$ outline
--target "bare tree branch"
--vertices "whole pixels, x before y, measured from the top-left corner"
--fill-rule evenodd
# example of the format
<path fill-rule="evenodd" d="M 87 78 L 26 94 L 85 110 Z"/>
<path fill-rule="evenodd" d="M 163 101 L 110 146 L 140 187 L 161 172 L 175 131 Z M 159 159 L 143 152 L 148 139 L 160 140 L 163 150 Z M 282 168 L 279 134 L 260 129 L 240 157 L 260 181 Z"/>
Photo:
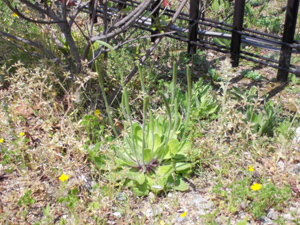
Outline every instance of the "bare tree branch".
<path fill-rule="evenodd" d="M 91 40 L 93 42 L 97 40 L 108 40 L 117 35 L 125 31 L 129 26 L 133 24 L 136 20 L 150 5 L 153 0 L 146 0 L 143 2 L 134 10 L 120 21 L 115 24 L 108 29 L 108 33 L 106 34 L 104 33 L 103 35 L 92 37 Z"/>
<path fill-rule="evenodd" d="M 41 50 L 49 56 L 49 58 L 57 60 L 58 62 L 62 64 L 58 58 L 50 51 L 43 46 L 40 42 L 36 42 L 24 39 L 25 38 L 18 37 L 10 34 L 3 31 L 0 31 L 0 34 L 6 37 L 13 39 L 17 41 L 24 42 L 22 43 L 28 44 Z"/>
<path fill-rule="evenodd" d="M 20 18 L 33 23 L 46 24 L 49 31 L 52 24 L 57 24 L 60 29 L 60 34 L 54 32 L 55 29 L 52 30 L 52 38 L 57 46 L 61 48 L 65 48 L 65 45 L 59 39 L 60 35 L 63 35 L 68 47 L 69 52 L 62 52 L 67 60 L 69 67 L 74 72 L 79 72 L 81 68 L 82 60 L 87 58 L 88 54 L 91 50 L 92 45 L 95 41 L 100 40 L 107 42 L 118 35 L 125 32 L 139 19 L 144 15 L 145 21 L 154 13 L 148 11 L 149 6 L 153 3 L 154 0 L 145 0 L 140 3 L 134 3 L 134 9 L 124 17 L 120 16 L 122 12 L 112 13 L 117 16 L 111 16 L 108 6 L 108 0 L 87 0 L 83 2 L 83 0 L 78 0 L 76 6 L 72 0 L 59 0 L 60 4 L 50 3 L 44 0 L 44 4 L 34 4 L 34 0 L 19 0 L 19 4 L 23 4 L 42 15 L 47 16 L 49 21 L 33 19 L 25 15 L 13 4 L 13 0 L 3 0 L 13 12 L 15 12 Z M 76 19 L 80 12 L 88 13 L 93 17 L 86 29 L 82 29 L 77 25 Z M 79 45 L 75 41 L 72 35 L 72 31 L 74 23 L 78 27 L 81 34 L 85 39 L 86 43 L 82 54 Z M 17 37 L 14 39 L 25 43 L 29 41 L 31 45 L 40 49 L 44 52 L 51 58 L 57 58 L 53 53 L 39 42 L 30 41 Z M 103 29 L 100 34 L 93 36 L 94 30 L 93 31 L 94 20 L 93 19 L 97 17 L 103 18 Z M 116 47 L 117 49 L 125 44 L 140 38 L 138 37 L 134 37 L 134 32 L 129 32 Z M 93 62 L 100 54 L 107 52 L 106 48 L 101 46 L 97 49 L 92 49 L 93 53 L 92 60 L 89 62 Z M 102 14 L 97 13 L 97 2 L 100 2 Z M 89 5 L 92 5 L 93 11 L 90 7 L 88 12 L 87 8 Z M 70 1 L 74 7 L 70 8 Z M 156 35 L 160 38 L 165 35 Z M 10 35 L 7 32 L 6 35 Z"/>
<path fill-rule="evenodd" d="M 2 36 L 0 36 L 0 38 L 1 38 L 5 41 L 9 43 L 14 46 L 15 46 L 20 50 L 31 56 L 36 57 L 41 57 L 41 55 L 35 52 L 33 53 L 31 53 L 25 49 L 21 46 L 16 44 L 11 41 L 6 37 Z"/>

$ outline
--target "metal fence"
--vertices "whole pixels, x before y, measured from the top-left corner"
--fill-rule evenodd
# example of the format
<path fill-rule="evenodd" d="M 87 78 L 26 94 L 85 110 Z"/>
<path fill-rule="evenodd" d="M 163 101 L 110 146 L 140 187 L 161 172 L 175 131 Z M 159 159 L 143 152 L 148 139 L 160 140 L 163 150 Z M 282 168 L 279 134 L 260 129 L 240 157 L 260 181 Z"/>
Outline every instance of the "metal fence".
<path fill-rule="evenodd" d="M 233 68 L 239 66 L 239 59 L 244 59 L 278 69 L 277 78 L 278 81 L 285 82 L 288 80 L 288 73 L 292 73 L 300 77 L 300 67 L 291 64 L 291 59 L 292 53 L 300 54 L 300 42 L 294 39 L 297 20 L 297 15 L 299 7 L 299 0 L 287 0 L 286 14 L 283 35 L 281 36 L 246 28 L 243 26 L 244 18 L 245 0 L 235 0 L 233 18 L 233 23 L 231 24 L 200 17 L 199 0 L 190 0 L 190 7 L 189 14 L 181 12 L 177 20 L 188 21 L 188 27 L 180 27 L 173 24 L 169 30 L 174 31 L 164 35 L 188 43 L 187 50 L 191 55 L 196 53 L 197 46 L 208 49 L 231 54 Z M 162 26 L 166 25 L 159 21 L 159 16 L 164 15 L 172 17 L 176 11 L 159 7 L 161 0 L 156 0 L 148 10 L 153 12 L 151 18 L 147 17 L 141 17 L 135 21 L 135 26 L 141 29 L 149 31 L 154 36 L 150 39 L 155 42 L 155 36 L 159 32 L 153 28 L 152 24 L 159 22 Z M 243 43 L 276 52 L 280 52 L 279 60 L 252 53 L 240 48 Z M 111 16 L 128 6 L 137 7 L 140 3 L 135 1 L 117 0 L 109 0 L 118 4 L 118 8 L 109 8 L 107 14 Z M 230 47 L 202 38 L 203 36 L 214 37 L 231 40 Z M 216 28 L 219 32 L 210 31 L 210 29 L 200 30 L 198 26 L 209 28 Z M 100 6 L 98 10 L 99 17 L 103 11 Z"/>

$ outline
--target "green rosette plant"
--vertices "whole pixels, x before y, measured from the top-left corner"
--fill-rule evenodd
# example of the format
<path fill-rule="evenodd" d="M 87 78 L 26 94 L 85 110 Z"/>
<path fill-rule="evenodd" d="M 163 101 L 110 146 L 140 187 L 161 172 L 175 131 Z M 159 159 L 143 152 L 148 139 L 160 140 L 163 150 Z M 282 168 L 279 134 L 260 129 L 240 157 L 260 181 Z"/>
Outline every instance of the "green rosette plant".
<path fill-rule="evenodd" d="M 279 120 L 276 114 L 278 110 L 274 105 L 273 101 L 269 101 L 265 103 L 262 110 L 259 110 L 259 97 L 258 92 L 254 86 L 248 91 L 244 92 L 236 87 L 233 87 L 233 91 L 231 93 L 235 99 L 241 102 L 244 102 L 244 105 L 240 106 L 239 109 L 241 111 L 245 114 L 245 119 L 242 120 L 246 123 L 252 122 L 251 130 L 253 134 L 273 136 L 277 125 Z"/>
<path fill-rule="evenodd" d="M 199 82 L 193 83 L 192 90 L 192 96 L 189 102 L 187 101 L 187 97 L 188 93 L 182 93 L 182 91 L 178 89 L 176 90 L 176 94 L 180 111 L 181 111 L 185 112 L 188 107 L 189 103 L 190 104 L 191 110 L 191 114 L 192 118 L 196 119 L 210 119 L 210 120 L 218 118 L 218 114 L 220 109 L 220 105 L 216 98 L 215 98 L 213 94 L 212 87 L 210 84 L 205 84 L 202 78 L 198 81 Z M 171 91 L 173 87 L 173 83 L 172 82 L 169 87 Z"/>
<path fill-rule="evenodd" d="M 175 190 L 184 191 L 188 190 L 188 186 L 184 181 L 184 176 L 190 172 L 194 164 L 190 159 L 189 153 L 191 148 L 191 144 L 188 140 L 187 130 L 190 114 L 190 107 L 189 103 L 184 115 L 178 113 L 178 104 L 176 96 L 176 80 L 177 72 L 176 65 L 174 62 L 173 77 L 173 86 L 171 96 L 171 105 L 168 101 L 164 93 L 160 93 L 165 105 L 167 111 L 166 116 L 154 116 L 148 107 L 149 97 L 145 91 L 144 80 L 140 67 L 139 72 L 144 97 L 143 108 L 143 119 L 142 124 L 132 121 L 129 105 L 127 88 L 123 89 L 122 106 L 122 110 L 125 117 L 129 124 L 128 128 L 129 132 L 124 135 L 124 139 L 121 146 L 115 147 L 115 152 L 118 158 L 117 163 L 122 167 L 129 167 L 129 171 L 127 177 L 126 185 L 130 187 L 136 195 L 147 195 L 150 190 L 156 193 L 163 191 Z M 191 101 L 191 73 L 189 68 L 187 68 L 188 86 L 187 103 Z"/>
<path fill-rule="evenodd" d="M 254 124 L 251 128 L 253 133 L 256 133 L 260 135 L 266 134 L 269 136 L 273 136 L 276 126 L 278 118 L 276 116 L 276 110 L 275 110 L 273 101 L 268 101 L 264 106 L 264 111 L 259 113 L 255 111 L 254 107 L 255 106 L 251 105 L 247 108 L 246 117 L 246 121 L 250 121 Z"/>

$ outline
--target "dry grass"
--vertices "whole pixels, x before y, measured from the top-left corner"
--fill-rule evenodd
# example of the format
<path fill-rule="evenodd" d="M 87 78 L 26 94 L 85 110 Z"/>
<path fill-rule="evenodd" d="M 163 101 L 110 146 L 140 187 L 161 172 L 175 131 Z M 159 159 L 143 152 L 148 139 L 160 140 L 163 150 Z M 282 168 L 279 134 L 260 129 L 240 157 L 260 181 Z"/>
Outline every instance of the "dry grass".
<path fill-rule="evenodd" d="M 181 213 L 188 211 L 188 224 L 202 224 L 209 221 L 208 217 L 200 218 L 191 202 L 196 196 L 201 196 L 214 202 L 219 211 L 215 216 L 215 221 L 224 222 L 227 217 L 234 221 L 242 220 L 244 215 L 248 215 L 250 221 L 254 221 L 250 214 L 240 214 L 248 210 L 241 208 L 233 214 L 227 206 L 226 200 L 211 190 L 220 182 L 224 190 L 230 191 L 237 181 L 246 177 L 249 164 L 256 169 L 251 181 L 267 181 L 280 188 L 288 184 L 296 191 L 299 187 L 299 173 L 290 172 L 300 160 L 300 153 L 294 150 L 295 144 L 290 140 L 256 135 L 252 133 L 250 123 L 243 122 L 244 116 L 236 107 L 248 102 L 235 102 L 226 94 L 218 97 L 222 105 L 219 119 L 211 122 L 199 121 L 194 124 L 194 148 L 198 151 L 200 162 L 190 180 L 191 184 L 190 192 L 186 193 L 173 192 L 165 195 L 140 198 L 133 195 L 122 183 L 123 175 L 116 176 L 113 172 L 116 168 L 115 157 L 109 146 L 120 140 L 118 139 L 101 144 L 97 152 L 106 156 L 106 161 L 101 169 L 90 160 L 88 150 L 93 149 L 94 145 L 86 146 L 87 136 L 85 129 L 80 123 L 82 102 L 83 98 L 80 94 L 87 79 L 76 84 L 69 91 L 62 89 L 63 84 L 59 79 L 59 69 L 53 66 L 48 69 L 40 65 L 29 69 L 20 64 L 14 66 L 17 71 L 9 76 L 11 85 L 7 90 L 1 90 L 1 101 L 0 122 L 2 143 L 1 148 L 1 218 L 0 223 L 17 224 L 109 224 L 159 224 L 161 220 L 168 224 L 175 224 Z M 297 204 L 297 197 L 299 193 L 295 192 L 289 201 L 281 208 L 283 214 L 292 205 Z M 67 182 L 60 182 L 59 177 L 63 174 L 69 175 Z M 48 203 L 50 207 L 48 214 L 44 213 Z M 284 167 L 279 167 L 278 161 L 283 163 Z M 19 135 L 24 132 L 24 136 Z M 120 198 L 122 193 L 124 198 Z"/>
<path fill-rule="evenodd" d="M 128 168 L 122 168 L 121 172 L 115 173 L 119 168 L 112 146 L 122 146 L 122 135 L 115 139 L 105 117 L 103 104 L 98 95 L 99 91 L 97 75 L 85 66 L 81 74 L 72 83 L 67 72 L 57 64 L 44 60 L 33 62 L 28 66 L 18 62 L 11 68 L 5 68 L 8 59 L 20 52 L 7 51 L 5 45 L 0 45 L 1 53 L 1 63 L 5 62 L 0 70 L 0 79 L 8 81 L 0 90 L 0 141 L 0 184 L 0 224 L 173 224 L 235 224 L 246 218 L 249 224 L 260 224 L 262 218 L 255 216 L 254 203 L 261 202 L 266 206 L 260 213 L 267 214 L 272 207 L 279 213 L 278 218 L 272 223 L 281 224 L 300 224 L 300 159 L 299 144 L 293 141 L 295 130 L 300 124 L 299 80 L 292 82 L 280 93 L 272 98 L 276 105 L 281 105 L 275 113 L 279 121 L 286 119 L 294 123 L 281 134 L 276 126 L 274 136 L 261 135 L 252 132 L 252 123 L 246 121 L 246 115 L 240 109 L 251 104 L 246 100 L 233 100 L 233 85 L 245 92 L 255 85 L 261 98 L 278 84 L 271 81 L 276 75 L 275 70 L 268 68 L 257 69 L 264 78 L 261 82 L 249 79 L 233 80 L 247 69 L 252 69 L 253 65 L 245 62 L 237 69 L 231 68 L 229 56 L 210 52 L 201 54 L 202 59 L 193 68 L 195 82 L 202 76 L 215 88 L 211 93 L 221 106 L 217 119 L 208 120 L 193 118 L 189 128 L 191 135 L 192 147 L 197 163 L 187 180 L 190 188 L 187 192 L 169 192 L 156 195 L 151 192 L 148 196 L 142 197 L 134 196 L 132 192 L 125 184 Z M 165 113 L 161 105 L 161 100 L 156 93 L 158 89 L 162 90 L 169 85 L 173 61 L 179 62 L 178 80 L 185 80 L 185 67 L 191 60 L 173 48 L 183 46 L 167 39 L 158 51 L 151 56 L 156 65 L 147 62 L 145 70 L 154 67 L 152 76 L 146 75 L 145 79 L 153 99 L 152 106 L 156 107 L 153 113 L 160 115 Z M 118 59 L 123 65 L 116 65 L 113 59 L 108 61 L 106 90 L 110 95 L 120 82 L 120 73 L 128 74 L 132 67 L 134 59 L 129 59 L 124 50 L 125 59 Z M 133 79 L 129 86 L 132 90 L 130 101 L 134 118 L 141 122 L 141 96 L 139 79 Z M 97 126 L 85 126 L 81 123 L 87 115 L 94 115 L 95 108 L 100 108 L 102 114 L 97 118 Z M 118 132 L 122 132 L 122 124 L 126 123 L 119 109 L 119 104 L 115 103 L 111 109 L 114 120 L 120 124 Z M 211 80 L 207 70 L 211 67 L 216 69 L 216 73 L 224 81 L 220 84 Z M 253 192 L 250 187 L 253 183 L 260 183 L 264 186 L 259 192 Z M 257 100 L 253 103 L 261 113 L 264 104 Z M 273 191 L 265 189 L 270 185 L 277 193 L 265 199 Z M 59 179 L 62 174 L 68 175 L 68 180 L 63 182 Z M 160 54 L 162 50 L 169 53 L 168 58 Z M 249 171 L 249 165 L 255 169 L 253 173 Z M 296 56 L 292 59 L 296 62 L 300 60 Z M 286 196 L 282 202 L 274 202 Z M 285 218 L 288 213 L 293 218 Z M 249 185 L 244 187 L 242 181 Z"/>

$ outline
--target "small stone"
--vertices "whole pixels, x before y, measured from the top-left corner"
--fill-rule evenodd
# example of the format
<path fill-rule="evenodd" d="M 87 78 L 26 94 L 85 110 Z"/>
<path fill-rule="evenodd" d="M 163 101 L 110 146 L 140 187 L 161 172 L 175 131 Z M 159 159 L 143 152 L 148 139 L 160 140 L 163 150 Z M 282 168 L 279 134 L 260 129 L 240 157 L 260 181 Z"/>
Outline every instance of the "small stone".
<path fill-rule="evenodd" d="M 206 215 L 206 211 L 202 209 L 201 208 L 198 212 L 197 210 L 197 214 L 201 216 L 202 215 Z"/>
<path fill-rule="evenodd" d="M 119 201 L 123 201 L 126 200 L 126 197 L 124 193 L 119 193 L 117 197 L 115 198 Z"/>
<path fill-rule="evenodd" d="M 276 220 L 278 218 L 279 214 L 279 213 L 272 208 L 271 208 L 267 215 L 267 217 L 273 220 Z"/>
<path fill-rule="evenodd" d="M 300 127 L 297 128 L 295 134 L 296 132 L 296 136 L 298 141 L 297 143 L 300 143 Z"/>
<path fill-rule="evenodd" d="M 243 210 L 244 209 L 246 208 L 246 205 L 244 201 L 241 201 L 240 206 Z"/>
<path fill-rule="evenodd" d="M 296 130 L 294 140 L 293 138 L 293 143 L 296 145 L 295 148 L 296 151 L 300 151 L 300 146 L 299 148 L 300 140 L 300 128 L 299 126 Z"/>
<path fill-rule="evenodd" d="M 207 199 L 199 197 L 195 197 L 193 200 L 194 205 L 195 204 L 199 204 L 205 202 L 207 202 Z"/>
<path fill-rule="evenodd" d="M 199 209 L 209 209 L 213 206 L 213 202 L 212 201 L 208 201 L 207 199 L 199 197 L 195 197 L 193 200 L 194 205 Z"/>
<path fill-rule="evenodd" d="M 212 201 L 208 201 L 210 202 L 206 202 L 208 203 L 204 205 L 205 210 L 206 209 L 209 209 L 213 207 L 213 202 Z"/>
<path fill-rule="evenodd" d="M 177 220 L 177 222 L 182 223 L 180 222 L 184 222 L 187 218 L 188 217 L 178 217 Z"/>
<path fill-rule="evenodd" d="M 122 214 L 119 212 L 115 212 L 112 214 L 116 217 L 122 217 Z"/>
<path fill-rule="evenodd" d="M 284 169 L 284 163 L 281 161 L 280 160 L 277 164 L 277 165 L 282 172 Z"/>
<path fill-rule="evenodd" d="M 261 217 L 260 221 L 264 224 L 273 224 L 273 221 L 267 217 L 263 216 L 264 217 Z"/>
<path fill-rule="evenodd" d="M 215 56 L 213 55 L 215 54 L 211 52 L 210 51 L 207 55 L 211 57 Z"/>
<path fill-rule="evenodd" d="M 153 216 L 153 214 L 152 209 L 148 208 L 145 213 L 146 217 L 149 218 Z"/>
<path fill-rule="evenodd" d="M 293 216 L 292 218 L 291 214 L 284 214 L 283 217 L 284 219 L 289 220 L 293 220 Z"/>
<path fill-rule="evenodd" d="M 295 165 L 291 168 L 290 172 L 298 175 L 300 174 L 300 163 L 299 163 Z"/>
<path fill-rule="evenodd" d="M 152 210 L 153 216 L 157 216 L 162 214 L 163 210 L 162 208 L 156 208 Z"/>

